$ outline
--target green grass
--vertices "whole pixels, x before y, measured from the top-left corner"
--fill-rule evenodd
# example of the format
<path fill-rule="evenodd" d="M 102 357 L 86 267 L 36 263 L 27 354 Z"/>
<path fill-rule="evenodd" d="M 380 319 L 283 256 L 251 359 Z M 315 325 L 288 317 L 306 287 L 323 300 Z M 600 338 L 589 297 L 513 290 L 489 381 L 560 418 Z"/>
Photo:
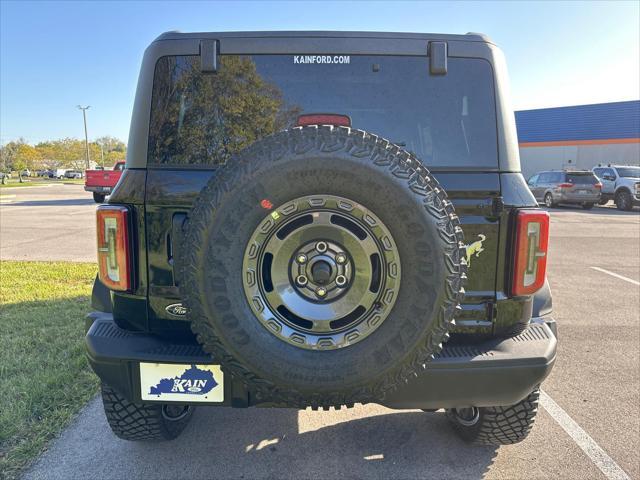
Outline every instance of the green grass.
<path fill-rule="evenodd" d="M 48 442 L 64 428 L 78 411 L 97 392 L 98 380 L 90 370 L 84 355 L 83 332 L 84 316 L 90 309 L 90 295 L 92 283 L 97 268 L 95 264 L 86 264 L 55 262 L 18 262 L 2 261 L 0 268 L 0 478 L 15 479 L 23 469 L 46 448 Z"/>
<path fill-rule="evenodd" d="M 13 178 L 8 180 L 6 184 L 0 184 L 0 189 L 5 188 L 13 188 L 32 187 L 50 184 L 84 184 L 84 179 L 62 179 L 36 178 L 30 178 L 26 181 L 21 184 L 17 178 Z"/>

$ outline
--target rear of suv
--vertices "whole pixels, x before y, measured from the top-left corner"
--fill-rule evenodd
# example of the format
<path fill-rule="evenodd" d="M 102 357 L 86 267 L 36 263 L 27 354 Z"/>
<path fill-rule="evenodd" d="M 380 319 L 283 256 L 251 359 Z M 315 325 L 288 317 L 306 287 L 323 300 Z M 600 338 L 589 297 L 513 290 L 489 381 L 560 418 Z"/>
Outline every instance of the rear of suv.
<path fill-rule="evenodd" d="M 598 178 L 591 171 L 544 171 L 530 177 L 527 183 L 536 200 L 543 203 L 548 209 L 562 204 L 567 205 L 580 205 L 584 209 L 591 209 L 595 204 L 600 202 L 602 185 Z"/>
<path fill-rule="evenodd" d="M 539 387 L 555 362 L 556 333 L 546 272 L 550 216 L 539 208 L 520 172 L 515 126 L 508 94 L 505 63 L 501 52 L 483 35 L 302 32 L 170 33 L 160 36 L 145 52 L 135 101 L 125 170 L 108 202 L 97 209 L 99 275 L 91 298 L 95 311 L 88 315 L 86 342 L 89 361 L 101 380 L 105 412 L 113 433 L 126 440 L 173 439 L 182 432 L 196 406 L 327 408 L 374 402 L 395 409 L 446 410 L 453 427 L 468 441 L 482 445 L 521 442 L 530 431 L 537 409 Z"/>

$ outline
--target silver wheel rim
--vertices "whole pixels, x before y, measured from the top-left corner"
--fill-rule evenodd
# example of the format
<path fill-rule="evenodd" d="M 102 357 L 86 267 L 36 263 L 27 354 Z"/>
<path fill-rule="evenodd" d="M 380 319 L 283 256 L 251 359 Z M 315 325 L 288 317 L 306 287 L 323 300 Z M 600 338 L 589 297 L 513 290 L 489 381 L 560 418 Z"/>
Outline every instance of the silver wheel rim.
<path fill-rule="evenodd" d="M 345 347 L 359 342 L 377 330 L 388 316 L 397 298 L 401 275 L 398 251 L 391 233 L 377 216 L 365 207 L 348 199 L 332 195 L 314 195 L 295 199 L 271 211 L 254 231 L 246 247 L 243 263 L 243 286 L 248 303 L 256 317 L 268 331 L 283 341 L 299 348 L 315 350 L 329 350 Z"/>

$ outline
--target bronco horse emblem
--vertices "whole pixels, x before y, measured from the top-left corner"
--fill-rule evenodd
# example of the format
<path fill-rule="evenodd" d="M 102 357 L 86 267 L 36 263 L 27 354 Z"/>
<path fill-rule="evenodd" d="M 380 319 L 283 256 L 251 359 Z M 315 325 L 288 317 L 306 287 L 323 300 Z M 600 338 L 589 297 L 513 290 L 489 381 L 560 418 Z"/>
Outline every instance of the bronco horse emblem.
<path fill-rule="evenodd" d="M 467 266 L 471 266 L 471 257 L 475 255 L 475 257 L 479 257 L 480 253 L 484 251 L 482 244 L 486 240 L 486 236 L 482 234 L 478 234 L 479 240 L 476 241 L 466 246 L 466 258 Z"/>

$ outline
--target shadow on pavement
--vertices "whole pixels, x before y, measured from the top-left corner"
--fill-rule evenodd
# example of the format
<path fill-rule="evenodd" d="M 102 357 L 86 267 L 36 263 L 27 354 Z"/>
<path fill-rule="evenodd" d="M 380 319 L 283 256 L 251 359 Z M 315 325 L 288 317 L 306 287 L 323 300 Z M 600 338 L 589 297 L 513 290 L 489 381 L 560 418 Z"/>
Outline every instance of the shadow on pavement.
<path fill-rule="evenodd" d="M 132 443 L 116 439 L 107 428 L 99 399 L 90 405 L 88 413 L 65 434 L 26 478 L 135 478 L 139 479 L 178 478 L 294 478 L 481 478 L 487 471 L 497 453 L 497 447 L 470 447 L 455 437 L 442 413 L 392 412 L 380 410 L 382 414 L 363 417 L 360 409 L 335 412 L 315 412 L 286 409 L 258 409 L 202 408 L 196 411 L 191 424 L 178 440 L 165 443 Z"/>

